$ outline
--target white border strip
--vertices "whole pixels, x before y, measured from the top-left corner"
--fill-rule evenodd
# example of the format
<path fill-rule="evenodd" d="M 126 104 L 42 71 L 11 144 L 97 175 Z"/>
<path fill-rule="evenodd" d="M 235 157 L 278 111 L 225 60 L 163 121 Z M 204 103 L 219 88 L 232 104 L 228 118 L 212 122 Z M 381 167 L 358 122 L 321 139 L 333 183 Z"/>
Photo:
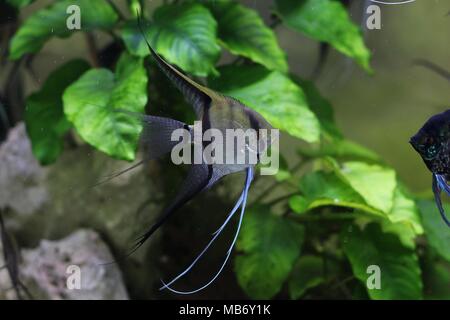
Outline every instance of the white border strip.
<path fill-rule="evenodd" d="M 389 2 L 378 0 L 371 0 L 371 2 L 378 3 L 378 4 L 391 5 L 399 5 L 411 3 L 415 2 L 417 0 L 408 0 L 397 2 Z"/>

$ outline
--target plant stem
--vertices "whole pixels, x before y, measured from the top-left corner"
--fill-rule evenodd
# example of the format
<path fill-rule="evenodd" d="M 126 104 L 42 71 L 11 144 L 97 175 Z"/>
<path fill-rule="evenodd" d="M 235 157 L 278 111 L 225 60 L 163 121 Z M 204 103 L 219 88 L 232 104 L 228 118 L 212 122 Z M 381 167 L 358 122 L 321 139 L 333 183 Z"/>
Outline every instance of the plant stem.
<path fill-rule="evenodd" d="M 297 192 L 291 192 L 293 193 L 286 194 L 272 200 L 265 204 L 269 205 L 267 206 L 272 206 L 284 200 L 288 199 L 293 196 L 299 193 Z"/>
<path fill-rule="evenodd" d="M 272 14 L 271 17 L 272 20 L 270 24 L 269 23 L 269 27 L 272 29 L 275 29 L 280 23 L 281 25 L 282 20 L 275 14 Z"/>
<path fill-rule="evenodd" d="M 282 183 L 275 181 L 272 185 L 261 193 L 251 204 L 252 205 L 260 201 L 270 193 L 274 189 L 280 185 L 282 185 Z M 308 160 L 304 160 L 302 159 L 290 170 L 293 174 L 294 173 L 302 167 L 302 166 L 308 162 Z M 288 182 L 290 181 L 285 181 L 285 183 L 295 188 L 297 188 L 297 186 L 290 183 Z M 256 178 L 255 181 L 256 183 Z"/>
<path fill-rule="evenodd" d="M 126 18 L 125 16 L 114 3 L 112 0 L 107 0 L 107 1 L 114 10 L 118 15 L 121 20 L 125 20 Z"/>
<path fill-rule="evenodd" d="M 352 220 L 356 217 L 354 213 L 322 213 L 320 214 L 315 214 L 291 215 L 291 216 L 295 221 L 302 222 L 326 221 L 343 220 Z"/>
<path fill-rule="evenodd" d="M 93 66 L 98 68 L 100 65 L 99 60 L 97 54 L 97 50 L 95 40 L 92 34 L 93 33 L 88 32 L 84 34 L 89 51 L 89 55 L 91 59 Z"/>

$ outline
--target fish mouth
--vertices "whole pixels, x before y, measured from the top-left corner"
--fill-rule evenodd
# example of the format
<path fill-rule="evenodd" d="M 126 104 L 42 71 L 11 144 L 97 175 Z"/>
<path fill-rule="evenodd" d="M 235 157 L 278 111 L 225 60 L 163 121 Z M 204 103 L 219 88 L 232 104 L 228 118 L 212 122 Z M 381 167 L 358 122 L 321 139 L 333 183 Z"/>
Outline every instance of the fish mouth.
<path fill-rule="evenodd" d="M 417 138 L 416 140 L 415 136 L 414 136 L 409 139 L 409 143 L 416 151 L 420 153 L 417 143 Z"/>

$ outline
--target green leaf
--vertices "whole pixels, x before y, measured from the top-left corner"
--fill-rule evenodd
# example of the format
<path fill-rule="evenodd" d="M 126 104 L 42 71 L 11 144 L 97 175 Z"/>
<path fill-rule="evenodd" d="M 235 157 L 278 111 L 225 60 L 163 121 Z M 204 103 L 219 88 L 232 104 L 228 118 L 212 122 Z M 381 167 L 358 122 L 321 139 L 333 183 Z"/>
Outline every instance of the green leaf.
<path fill-rule="evenodd" d="M 217 23 L 209 10 L 199 4 L 191 3 L 184 3 L 180 5 L 176 4 L 164 5 L 156 9 L 153 16 L 153 21 L 144 26 L 144 31 L 148 40 L 156 51 L 162 55 L 169 62 L 177 65 L 186 72 L 199 76 L 204 76 L 215 72 L 214 66 L 219 58 L 221 49 L 217 42 Z M 121 36 L 124 41 L 127 48 L 130 53 L 141 57 L 147 56 L 149 52 L 144 40 L 134 20 L 128 22 L 121 31 Z"/>
<path fill-rule="evenodd" d="M 82 138 L 87 142 L 100 150 L 113 157 L 130 161 L 134 159 L 138 138 L 141 128 L 140 124 L 126 114 L 113 111 L 118 108 L 134 112 L 143 113 L 147 100 L 147 75 L 141 58 L 135 58 L 123 53 L 116 67 L 115 74 L 107 69 L 93 69 L 88 71 L 76 82 L 67 88 L 63 96 L 64 106 L 64 111 L 67 117 L 73 124 Z"/>
<path fill-rule="evenodd" d="M 354 142 L 345 139 L 335 123 L 334 111 L 330 102 L 322 96 L 312 81 L 301 80 L 298 76 L 292 75 L 292 77 L 295 81 L 302 88 L 305 93 L 308 105 L 314 113 L 319 121 L 321 128 L 321 132 L 324 138 L 320 146 L 311 146 L 299 148 L 299 151 L 302 156 L 314 158 L 329 156 L 336 158 L 353 158 L 378 162 L 380 161 L 380 157 L 370 150 Z"/>
<path fill-rule="evenodd" d="M 366 70 L 371 72 L 370 63 L 370 52 L 364 44 L 362 33 L 360 29 L 351 20 L 345 8 L 340 2 L 333 0 L 276 0 L 278 12 L 287 26 L 297 31 L 301 32 L 314 39 L 331 44 L 335 49 L 352 58 Z"/>
<path fill-rule="evenodd" d="M 289 280 L 289 291 L 291 299 L 298 299 L 304 295 L 307 290 L 315 287 L 325 282 L 324 269 L 324 265 L 323 260 L 321 257 L 310 255 L 304 255 L 306 256 L 301 256 L 295 265 Z"/>
<path fill-rule="evenodd" d="M 420 200 L 418 204 L 423 225 L 428 242 L 429 246 L 433 248 L 441 257 L 450 262 L 450 232 L 448 227 L 442 219 L 434 201 L 426 200 Z M 444 203 L 444 208 L 446 212 L 450 212 L 450 205 Z"/>
<path fill-rule="evenodd" d="M 46 41 L 53 36 L 62 37 L 69 37 L 75 30 L 70 30 L 67 28 L 66 21 L 69 16 L 66 11 L 69 6 L 75 3 L 71 0 L 65 0 L 61 1 L 57 1 L 53 4 L 32 14 L 21 26 L 11 41 L 10 54 L 10 58 L 14 60 L 19 58 L 26 53 L 34 53 L 40 50 Z M 103 29 L 109 29 L 113 27 L 119 17 L 106 1 L 102 0 L 77 0 L 76 5 L 80 7 L 81 17 L 81 29 L 85 32 L 98 28 Z"/>
<path fill-rule="evenodd" d="M 320 130 L 320 126 L 318 120 L 308 107 L 303 90 L 281 72 L 275 71 L 269 71 L 261 66 L 255 65 L 247 66 L 226 66 L 219 69 L 221 76 L 217 78 L 210 79 L 209 83 L 212 87 L 225 94 L 233 97 L 239 100 L 259 113 L 276 128 L 287 132 L 293 136 L 303 139 L 308 142 L 315 142 L 319 140 Z"/>
<path fill-rule="evenodd" d="M 279 157 L 279 168 L 275 176 L 275 179 L 279 182 L 285 181 L 286 180 L 292 177 L 287 161 L 284 156 L 280 154 Z"/>
<path fill-rule="evenodd" d="M 418 209 L 414 200 L 409 197 L 401 188 L 396 188 L 394 195 L 394 200 L 392 210 L 387 214 L 388 221 L 382 221 L 382 227 L 384 232 L 390 232 L 396 234 L 404 245 L 411 248 L 415 248 L 414 238 L 423 233 L 423 228 L 420 219 Z"/>
<path fill-rule="evenodd" d="M 299 256 L 304 237 L 304 231 L 303 227 L 289 220 L 271 214 L 269 208 L 261 206 L 253 208 L 249 208 L 243 223 L 242 231 L 239 238 L 237 248 L 244 253 L 236 257 L 235 264 L 235 268 L 239 284 L 250 297 L 256 299 L 269 299 L 279 292 L 284 282 L 289 275 L 298 256 Z"/>
<path fill-rule="evenodd" d="M 371 206 L 385 212 L 390 212 L 393 206 L 394 196 L 394 192 L 397 185 L 395 171 L 391 169 L 377 165 L 372 165 L 361 162 L 344 162 L 337 172 L 348 181 L 348 182 L 365 200 Z"/>
<path fill-rule="evenodd" d="M 24 7 L 28 5 L 34 1 L 35 0 L 7 0 L 6 2 L 15 7 L 19 9 Z"/>
<path fill-rule="evenodd" d="M 372 162 L 380 162 L 381 160 L 380 156 L 368 149 L 356 143 L 349 140 L 337 138 L 336 139 L 326 140 L 323 141 L 320 146 L 316 147 L 312 146 L 303 146 L 298 149 L 298 152 L 301 156 L 309 158 L 316 158 L 331 157 L 339 159 L 364 160 Z"/>
<path fill-rule="evenodd" d="M 310 208 L 311 201 L 308 199 L 300 195 L 295 195 L 289 198 L 289 205 L 291 209 L 295 212 L 300 214 L 303 213 L 307 212 Z"/>
<path fill-rule="evenodd" d="M 277 70 L 283 72 L 287 72 L 288 66 L 285 55 L 281 48 L 279 47 L 276 36 L 272 30 L 266 26 L 264 22 L 257 12 L 238 3 L 231 1 L 223 1 L 209 3 L 209 7 L 218 23 L 218 31 L 220 43 L 233 54 L 241 55 L 263 65 L 270 70 Z"/>
<path fill-rule="evenodd" d="M 423 229 L 420 220 L 418 210 L 414 202 L 398 185 L 395 177 L 395 173 L 392 169 L 383 167 L 376 165 L 369 165 L 364 163 L 350 162 L 346 162 L 344 168 L 340 172 L 349 182 L 357 193 L 363 196 L 367 203 L 373 207 L 383 211 L 386 215 L 386 219 L 380 221 L 384 231 L 396 234 L 400 239 L 404 245 L 412 248 L 416 247 L 414 241 L 417 235 L 423 234 Z"/>
<path fill-rule="evenodd" d="M 27 98 L 25 113 L 25 122 L 28 134 L 31 140 L 33 154 L 38 159 L 41 164 L 45 165 L 55 162 L 63 149 L 63 136 L 70 127 L 70 123 L 66 119 L 63 112 L 62 95 L 67 86 L 76 80 L 85 71 L 90 67 L 84 60 L 74 60 L 65 64 L 52 72 L 39 92 L 33 94 Z"/>
<path fill-rule="evenodd" d="M 338 206 L 359 209 L 377 215 L 383 215 L 383 213 L 368 205 L 365 201 L 362 196 L 358 194 L 355 190 L 333 172 L 328 173 L 317 171 L 303 176 L 300 182 L 300 190 L 303 196 L 295 196 L 291 198 L 289 203 L 291 207 L 295 212 L 300 213 L 322 206 Z"/>
<path fill-rule="evenodd" d="M 356 209 L 356 218 L 360 212 L 362 218 L 367 218 L 363 216 L 369 214 L 368 218 L 379 222 L 382 225 L 383 231 L 392 233 L 398 236 L 404 245 L 411 248 L 415 247 L 415 238 L 424 232 L 420 220 L 415 202 L 409 197 L 400 188 L 396 188 L 394 192 L 393 206 L 391 210 L 387 212 L 382 211 L 369 205 L 366 201 L 345 179 L 333 172 L 325 172 L 317 171 L 303 176 L 300 182 L 300 190 L 303 195 L 296 195 L 290 198 L 289 203 L 292 210 L 297 213 L 303 213 L 318 207 L 325 206 L 341 206 Z"/>
<path fill-rule="evenodd" d="M 343 138 L 342 134 L 336 125 L 335 121 L 334 112 L 333 108 L 331 104 L 328 100 L 324 98 L 316 87 L 313 82 L 300 79 L 300 78 L 294 75 L 292 76 L 296 83 L 298 83 L 305 93 L 308 104 L 311 110 L 314 112 L 320 123 L 322 133 L 331 138 Z"/>
<path fill-rule="evenodd" d="M 436 259 L 430 259 L 430 261 L 426 261 L 426 263 L 423 268 L 424 277 L 425 295 L 425 299 L 438 300 L 450 300 L 450 263 Z"/>
<path fill-rule="evenodd" d="M 367 268 L 372 265 L 377 265 L 380 269 L 380 275 L 381 289 L 368 289 L 369 296 L 373 299 L 422 299 L 422 288 L 421 271 L 419 265 L 417 256 L 414 251 L 403 246 L 398 238 L 391 234 L 383 233 L 378 225 L 374 224 L 370 224 L 362 231 L 356 227 L 351 228 L 351 230 L 344 231 L 340 238 L 343 240 L 343 249 L 351 264 L 355 276 L 365 285 L 368 279 L 371 274 L 367 274 Z"/>

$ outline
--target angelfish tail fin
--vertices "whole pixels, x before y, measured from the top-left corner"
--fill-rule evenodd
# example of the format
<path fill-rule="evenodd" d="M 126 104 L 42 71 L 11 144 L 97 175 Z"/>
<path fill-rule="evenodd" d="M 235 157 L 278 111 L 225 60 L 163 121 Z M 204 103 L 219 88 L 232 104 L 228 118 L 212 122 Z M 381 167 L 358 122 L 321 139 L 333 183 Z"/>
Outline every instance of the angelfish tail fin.
<path fill-rule="evenodd" d="M 435 174 L 433 174 L 432 178 L 433 176 L 432 188 L 434 195 L 436 204 L 439 210 L 441 216 L 445 223 L 450 227 L 450 222 L 447 217 L 445 213 L 445 211 L 442 205 L 441 196 L 440 198 L 441 192 L 442 188 L 443 189 L 447 192 L 447 188 L 448 190 L 449 188 L 445 181 L 443 181 L 443 177 L 439 175 Z M 441 184 L 443 184 L 444 182 L 445 186 Z"/>

